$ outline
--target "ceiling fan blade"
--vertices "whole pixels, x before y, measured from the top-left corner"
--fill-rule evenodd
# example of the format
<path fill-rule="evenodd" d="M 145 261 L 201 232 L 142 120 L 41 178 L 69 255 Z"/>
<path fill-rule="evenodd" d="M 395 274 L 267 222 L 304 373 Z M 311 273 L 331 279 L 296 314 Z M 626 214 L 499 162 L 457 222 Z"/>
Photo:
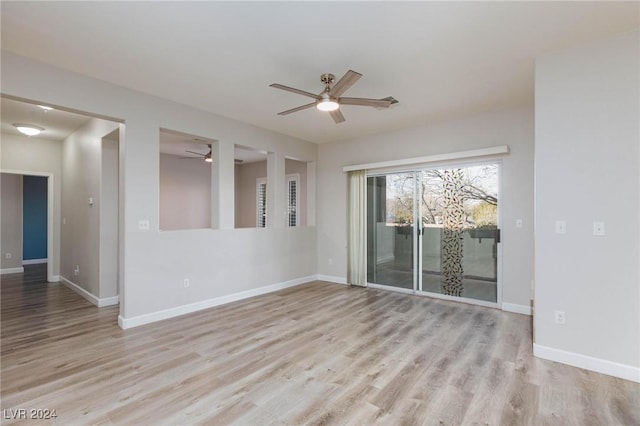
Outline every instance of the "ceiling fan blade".
<path fill-rule="evenodd" d="M 275 84 L 275 83 L 270 85 L 270 87 L 272 87 L 291 92 L 310 97 L 316 99 L 320 99 L 320 96 L 312 93 L 286 86 L 279 84 Z"/>
<path fill-rule="evenodd" d="M 304 105 L 288 110 L 278 113 L 278 115 L 286 115 L 299 111 L 310 108 L 316 105 L 316 104 L 317 103 L 313 102 L 312 103 Z"/>
<path fill-rule="evenodd" d="M 341 111 L 338 108 L 337 110 L 331 111 L 329 112 L 335 123 L 340 123 L 345 121 L 345 118 Z"/>
<path fill-rule="evenodd" d="M 201 156 L 202 157 L 206 155 L 207 154 L 201 154 L 201 153 L 188 150 L 186 150 L 184 151 L 190 153 Z"/>
<path fill-rule="evenodd" d="M 358 79 L 362 77 L 362 74 L 359 73 L 352 70 L 349 70 L 331 89 L 328 94 L 332 97 L 339 97 L 355 83 Z"/>
<path fill-rule="evenodd" d="M 346 105 L 369 106 L 379 108 L 388 108 L 392 104 L 392 100 L 380 99 L 354 98 L 350 97 L 341 97 L 338 102 L 342 105 Z"/>
<path fill-rule="evenodd" d="M 389 101 L 391 104 L 392 105 L 399 103 L 399 101 L 393 97 L 391 96 L 387 96 L 389 97 L 386 97 L 379 100 Z"/>

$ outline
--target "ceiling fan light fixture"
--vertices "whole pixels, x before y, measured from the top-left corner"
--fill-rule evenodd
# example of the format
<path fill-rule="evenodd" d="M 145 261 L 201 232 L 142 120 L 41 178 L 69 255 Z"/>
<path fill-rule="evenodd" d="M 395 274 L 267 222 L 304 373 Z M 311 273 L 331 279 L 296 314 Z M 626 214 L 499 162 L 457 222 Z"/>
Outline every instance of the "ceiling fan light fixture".
<path fill-rule="evenodd" d="M 345 118 L 340 109 L 342 105 L 364 106 L 378 108 L 388 108 L 393 104 L 398 103 L 398 101 L 391 97 L 380 99 L 349 97 L 344 97 L 343 94 L 363 75 L 352 70 L 348 70 L 336 83 L 334 74 L 322 74 L 320 80 L 325 86 L 324 90 L 317 95 L 313 93 L 276 83 L 271 84 L 270 87 L 294 93 L 308 97 L 313 98 L 315 101 L 284 111 L 277 113 L 282 116 L 315 107 L 321 111 L 330 112 L 330 116 L 336 124 L 344 122 Z"/>
<path fill-rule="evenodd" d="M 40 134 L 41 132 L 45 130 L 45 129 L 39 126 L 31 125 L 30 124 L 14 123 L 13 126 L 19 131 L 25 135 L 30 136 L 36 136 Z"/>
<path fill-rule="evenodd" d="M 339 108 L 339 104 L 335 101 L 333 100 L 328 97 L 323 97 L 323 99 L 318 102 L 316 106 L 318 110 L 322 111 L 326 111 L 328 112 L 337 110 Z"/>

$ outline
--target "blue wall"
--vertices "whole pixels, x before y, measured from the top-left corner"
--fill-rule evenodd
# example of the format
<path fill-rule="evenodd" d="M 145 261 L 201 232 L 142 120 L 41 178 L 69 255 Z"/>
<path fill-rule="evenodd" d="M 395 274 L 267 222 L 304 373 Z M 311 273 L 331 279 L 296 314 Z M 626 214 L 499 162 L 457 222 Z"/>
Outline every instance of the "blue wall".
<path fill-rule="evenodd" d="M 38 176 L 25 176 L 23 178 L 23 260 L 39 259 L 43 259 L 47 258 L 47 178 Z"/>

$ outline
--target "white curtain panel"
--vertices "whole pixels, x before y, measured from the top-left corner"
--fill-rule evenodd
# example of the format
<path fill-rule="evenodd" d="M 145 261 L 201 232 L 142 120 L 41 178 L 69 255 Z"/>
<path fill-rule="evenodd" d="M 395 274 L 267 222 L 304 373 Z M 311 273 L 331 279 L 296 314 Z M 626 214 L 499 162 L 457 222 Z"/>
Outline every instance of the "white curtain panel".
<path fill-rule="evenodd" d="M 366 170 L 357 170 L 348 173 L 348 228 L 347 251 L 347 282 L 352 285 L 367 287 L 366 270 Z"/>

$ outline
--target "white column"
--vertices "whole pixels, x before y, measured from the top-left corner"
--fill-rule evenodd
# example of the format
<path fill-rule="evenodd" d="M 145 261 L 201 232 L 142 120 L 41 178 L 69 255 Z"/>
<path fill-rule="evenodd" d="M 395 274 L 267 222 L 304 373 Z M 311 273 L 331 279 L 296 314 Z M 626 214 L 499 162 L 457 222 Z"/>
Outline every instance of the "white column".
<path fill-rule="evenodd" d="M 307 162 L 307 183 L 306 192 L 307 218 L 307 226 L 316 226 L 316 162 L 314 161 L 312 162 Z"/>
<path fill-rule="evenodd" d="M 212 180 L 211 184 L 212 192 L 211 224 L 213 229 L 233 229 L 235 225 L 235 176 L 234 153 L 234 144 L 232 143 L 218 141 L 212 145 Z"/>

